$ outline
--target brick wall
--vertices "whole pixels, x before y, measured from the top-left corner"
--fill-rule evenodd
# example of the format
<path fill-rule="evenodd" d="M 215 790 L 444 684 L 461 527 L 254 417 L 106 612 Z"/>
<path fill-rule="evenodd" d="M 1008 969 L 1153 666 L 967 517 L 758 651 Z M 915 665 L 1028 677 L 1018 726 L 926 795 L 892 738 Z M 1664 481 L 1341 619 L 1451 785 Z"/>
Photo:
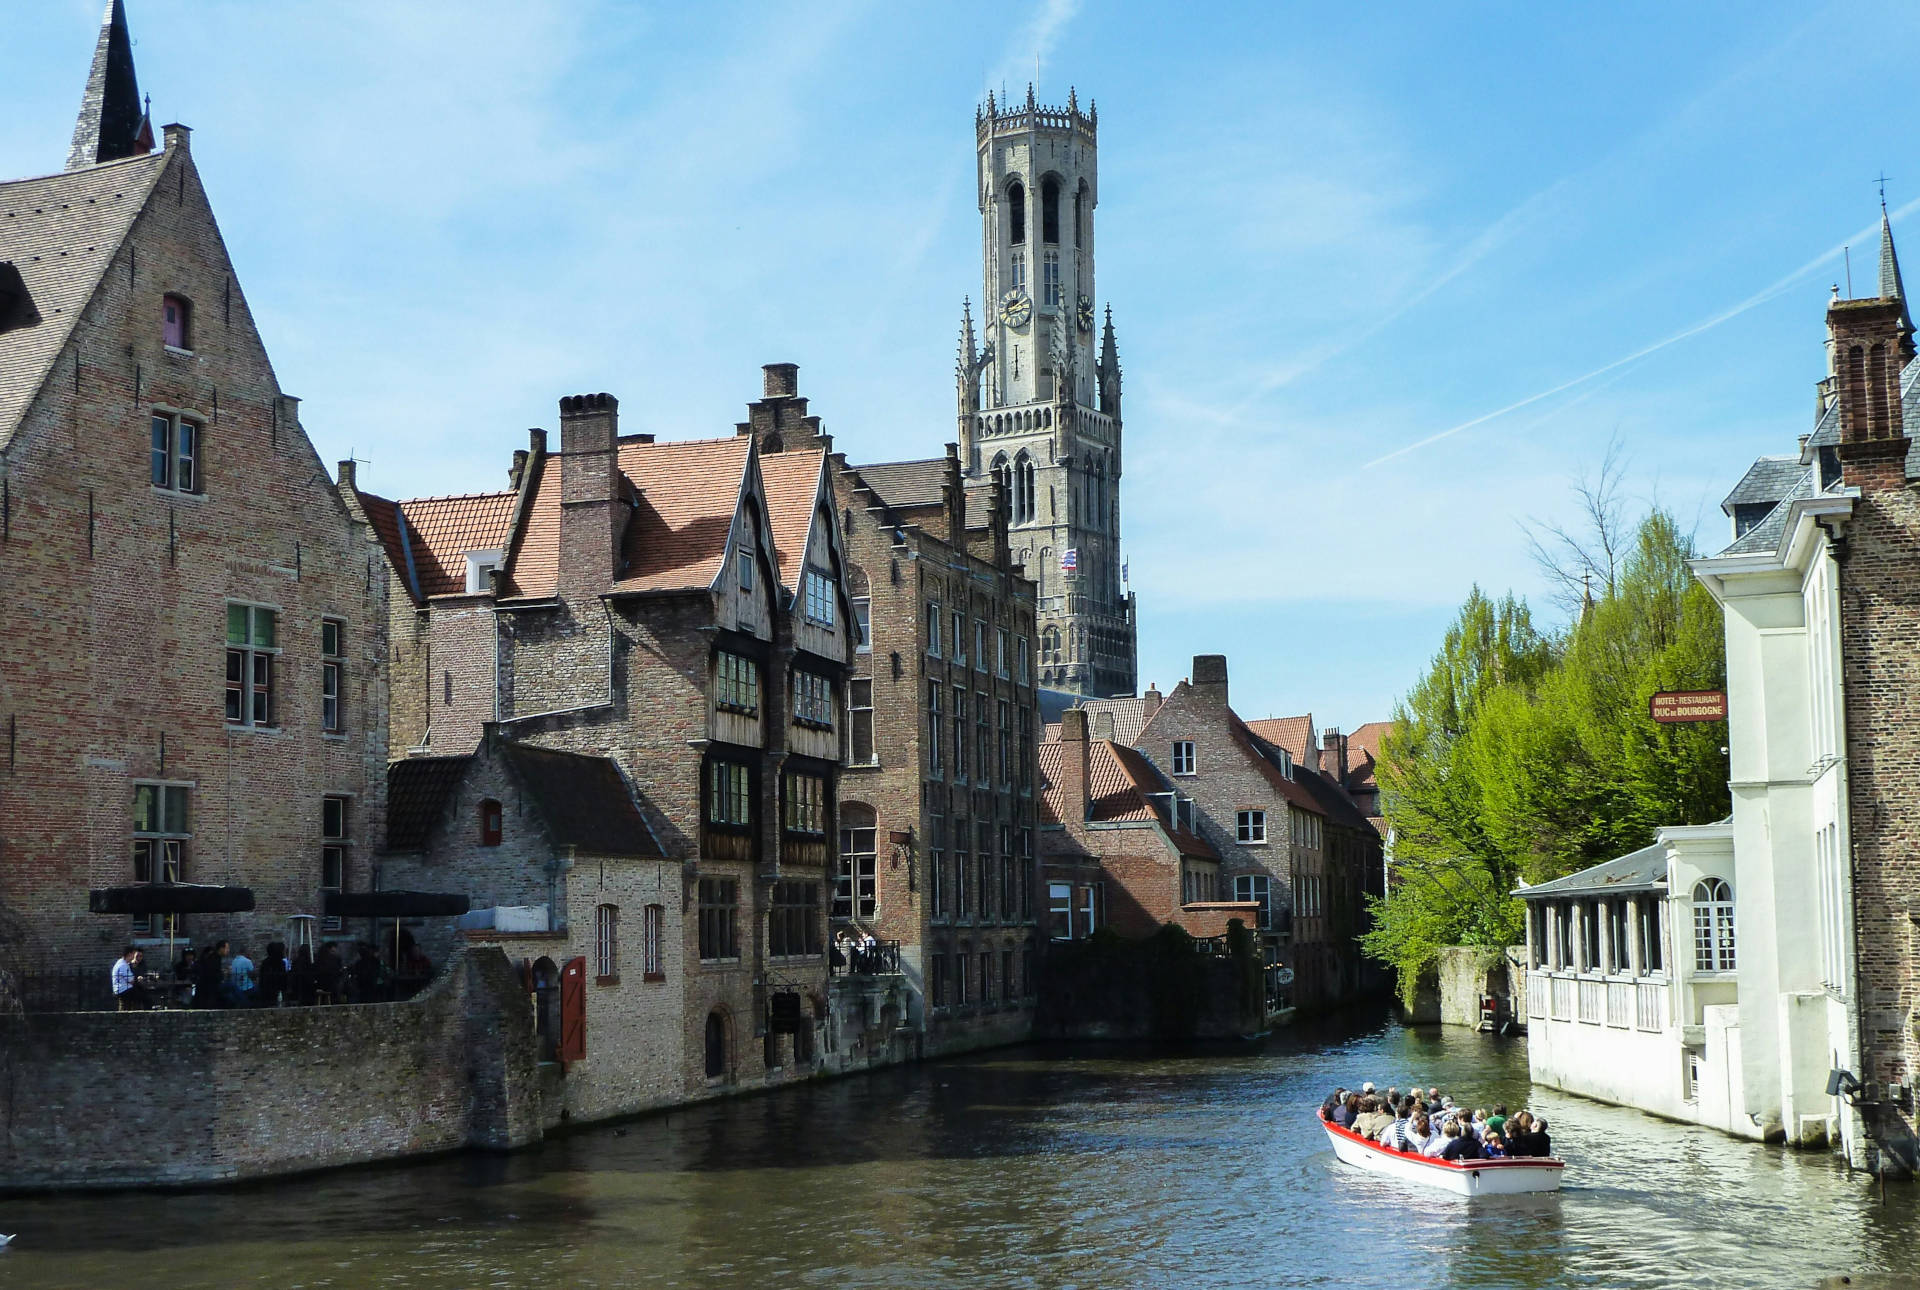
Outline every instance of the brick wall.
<path fill-rule="evenodd" d="M 498 952 L 479 951 L 460 959 L 417 999 L 402 1003 L 312 1008 L 41 1015 L 10 1022 L 16 1041 L 6 1045 L 8 1097 L 0 1186 L 15 1188 L 150 1186 L 224 1182 L 478 1146 L 501 1148 L 523 1145 L 540 1137 L 531 1025 L 515 972 Z M 129 1054 L 138 1054 L 138 1085 L 180 1096 L 129 1096 Z"/>
<path fill-rule="evenodd" d="M 366 884 L 369 832 L 385 810 L 388 585 L 370 531 L 354 523 L 300 427 L 296 401 L 280 393 L 180 130 L 169 130 L 167 162 L 151 197 L 0 462 L 7 498 L 0 567 L 12 629 L 0 637 L 0 900 L 24 912 L 34 934 L 30 960 L 60 966 L 109 961 L 130 930 L 127 920 L 86 914 L 87 888 L 130 883 L 133 782 L 154 778 L 190 785 L 191 834 L 183 876 L 191 881 L 248 884 L 257 894 L 254 914 L 187 919 L 183 932 L 198 941 L 221 935 L 255 947 L 285 934 L 290 914 L 317 912 L 323 794 L 351 799 L 350 885 Z M 231 728 L 223 718 L 227 602 L 232 599 L 277 609 L 276 729 Z M 202 492 L 185 494 L 154 489 L 149 476 L 150 415 L 159 406 L 203 419 Z M 341 619 L 348 653 L 345 732 L 321 731 L 321 622 Z M 160 327 L 163 292 L 194 301 L 191 354 L 165 348 Z"/>

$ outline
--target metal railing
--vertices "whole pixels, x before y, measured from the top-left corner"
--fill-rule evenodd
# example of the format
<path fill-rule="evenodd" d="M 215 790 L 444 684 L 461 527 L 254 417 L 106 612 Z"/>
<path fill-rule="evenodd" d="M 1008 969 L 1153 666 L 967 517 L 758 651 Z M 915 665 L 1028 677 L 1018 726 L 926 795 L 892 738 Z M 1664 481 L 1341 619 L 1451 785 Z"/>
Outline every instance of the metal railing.
<path fill-rule="evenodd" d="M 900 973 L 900 943 L 896 940 L 876 941 L 871 948 L 835 946 L 829 957 L 829 974 L 837 976 L 880 976 Z"/>

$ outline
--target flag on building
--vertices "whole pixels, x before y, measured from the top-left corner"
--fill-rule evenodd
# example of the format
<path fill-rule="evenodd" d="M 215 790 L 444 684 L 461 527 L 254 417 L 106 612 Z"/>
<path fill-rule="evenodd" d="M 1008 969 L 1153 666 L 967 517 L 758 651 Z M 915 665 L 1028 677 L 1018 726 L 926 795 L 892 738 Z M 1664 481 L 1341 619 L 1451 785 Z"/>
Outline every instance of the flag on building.
<path fill-rule="evenodd" d="M 1061 568 L 1063 573 L 1071 575 L 1076 573 L 1078 563 L 1077 548 L 1069 548 L 1064 550 L 1061 559 Z"/>

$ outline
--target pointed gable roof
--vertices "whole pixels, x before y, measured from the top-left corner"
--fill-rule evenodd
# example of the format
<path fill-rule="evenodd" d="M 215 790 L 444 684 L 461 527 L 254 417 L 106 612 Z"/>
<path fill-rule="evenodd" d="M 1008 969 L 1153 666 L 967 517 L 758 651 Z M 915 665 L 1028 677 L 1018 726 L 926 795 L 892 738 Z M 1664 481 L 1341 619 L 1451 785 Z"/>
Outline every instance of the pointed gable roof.
<path fill-rule="evenodd" d="M 1910 335 L 1914 330 L 1904 293 L 1903 285 L 1888 214 L 1883 197 L 1882 204 L 1883 217 L 1879 269 L 1879 294 L 1880 298 L 1900 300 L 1901 305 L 1901 320 L 1903 333 Z"/>
<path fill-rule="evenodd" d="M 798 592 L 799 578 L 821 495 L 826 450 L 822 449 L 789 449 L 760 456 L 760 467 L 775 547 L 775 554 L 780 580 L 790 591 Z"/>
<path fill-rule="evenodd" d="M 413 499 L 397 503 L 398 520 L 406 526 L 405 540 L 416 590 L 422 598 L 466 591 L 466 554 L 473 551 L 503 550 L 507 542 L 516 493 L 505 491 Z M 378 531 L 380 524 L 369 509 L 369 516 Z"/>
<path fill-rule="evenodd" d="M 151 152 L 151 131 L 147 128 L 138 90 L 128 29 L 122 0 L 109 0 L 104 14 L 93 61 L 66 164 L 69 171 Z"/>
<path fill-rule="evenodd" d="M 73 171 L 0 183 L 0 261 L 11 261 L 28 292 L 39 321 L 0 332 L 0 452 L 6 449 L 164 171 L 170 154 L 163 152 Z"/>

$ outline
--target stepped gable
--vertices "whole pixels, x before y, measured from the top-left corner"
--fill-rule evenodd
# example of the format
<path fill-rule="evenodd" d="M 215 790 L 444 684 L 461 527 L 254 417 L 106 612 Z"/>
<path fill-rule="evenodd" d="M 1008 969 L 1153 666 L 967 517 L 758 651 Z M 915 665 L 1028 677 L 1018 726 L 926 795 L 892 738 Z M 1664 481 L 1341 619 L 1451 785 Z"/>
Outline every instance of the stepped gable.
<path fill-rule="evenodd" d="M 0 330 L 0 449 L 5 451 L 166 167 L 168 153 L 156 153 L 67 172 L 0 183 L 0 265 L 11 264 L 25 290 L 34 321 Z"/>

